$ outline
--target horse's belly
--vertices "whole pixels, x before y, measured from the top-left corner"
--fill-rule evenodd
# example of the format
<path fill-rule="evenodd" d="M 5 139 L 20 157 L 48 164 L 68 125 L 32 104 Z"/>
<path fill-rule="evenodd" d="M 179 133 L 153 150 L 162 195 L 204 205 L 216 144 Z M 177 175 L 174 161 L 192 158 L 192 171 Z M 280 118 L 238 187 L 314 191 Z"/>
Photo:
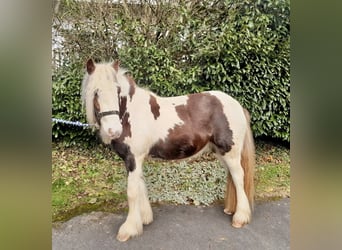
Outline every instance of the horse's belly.
<path fill-rule="evenodd" d="M 149 153 L 150 157 L 170 160 L 182 159 L 190 157 L 194 155 L 203 149 L 208 142 L 208 140 L 203 138 L 198 139 L 179 138 L 180 139 L 168 140 L 164 141 L 160 140 L 150 149 Z"/>

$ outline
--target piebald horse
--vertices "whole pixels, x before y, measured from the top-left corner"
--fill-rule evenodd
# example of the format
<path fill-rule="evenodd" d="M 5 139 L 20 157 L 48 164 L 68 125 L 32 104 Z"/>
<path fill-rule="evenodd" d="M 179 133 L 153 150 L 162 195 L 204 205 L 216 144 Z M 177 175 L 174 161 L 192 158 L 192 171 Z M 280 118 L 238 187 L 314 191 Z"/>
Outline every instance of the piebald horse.
<path fill-rule="evenodd" d="M 250 126 L 250 117 L 248 112 L 232 97 L 220 91 L 211 91 L 173 97 L 161 97 L 145 89 L 138 87 L 132 77 L 120 66 L 118 61 L 111 63 L 96 63 L 90 58 L 86 64 L 86 72 L 82 85 L 82 99 L 88 123 L 96 126 L 103 142 L 110 145 L 115 152 L 124 160 L 128 175 L 127 193 L 129 209 L 127 219 L 121 226 L 117 235 L 118 241 L 125 241 L 132 237 L 142 234 L 143 226 L 153 222 L 153 215 L 144 180 L 142 167 L 144 159 L 148 156 L 167 160 L 182 159 L 199 154 L 207 149 L 212 151 L 228 170 L 224 212 L 233 215 L 232 226 L 238 228 L 250 222 L 253 207 L 254 185 L 254 143 Z"/>

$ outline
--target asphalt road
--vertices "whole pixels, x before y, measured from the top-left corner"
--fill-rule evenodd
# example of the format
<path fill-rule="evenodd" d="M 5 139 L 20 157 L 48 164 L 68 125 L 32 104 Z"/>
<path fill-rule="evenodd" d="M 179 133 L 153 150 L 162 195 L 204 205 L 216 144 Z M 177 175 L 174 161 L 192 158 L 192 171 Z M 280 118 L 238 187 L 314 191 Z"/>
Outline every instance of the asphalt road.
<path fill-rule="evenodd" d="M 161 249 L 165 250 L 220 249 L 256 249 L 265 250 L 290 249 L 289 223 L 290 217 L 290 199 L 287 198 L 277 201 L 257 203 L 254 210 L 252 222 L 241 229 L 236 229 L 231 226 L 231 216 L 227 215 L 223 213 L 223 206 L 218 205 L 207 207 L 165 205 L 156 207 L 153 207 L 154 217 L 154 221 L 150 225 L 144 226 L 144 231 L 142 235 L 131 239 L 126 242 L 120 242 L 116 240 L 116 234 L 120 226 L 126 218 L 126 214 L 115 214 L 98 212 L 94 212 L 75 217 L 68 221 L 63 223 L 54 225 L 52 231 L 52 249 L 57 250 L 96 250 L 119 249 L 140 250 L 149 249 L 154 250 Z"/>

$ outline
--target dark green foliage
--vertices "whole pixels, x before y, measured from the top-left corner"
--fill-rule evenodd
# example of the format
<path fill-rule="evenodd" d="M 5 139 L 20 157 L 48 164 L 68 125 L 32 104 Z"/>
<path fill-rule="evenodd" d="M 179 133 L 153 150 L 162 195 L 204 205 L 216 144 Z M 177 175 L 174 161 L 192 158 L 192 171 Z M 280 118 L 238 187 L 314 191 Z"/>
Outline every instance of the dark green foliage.
<path fill-rule="evenodd" d="M 59 71 L 53 76 L 52 93 L 52 115 L 54 118 L 63 119 L 69 121 L 78 121 L 86 123 L 85 115 L 82 109 L 82 104 L 80 100 L 80 90 L 83 74 L 80 74 L 79 67 L 73 67 L 77 65 L 73 63 L 73 66 L 64 66 L 63 71 Z M 53 123 L 52 128 L 52 136 L 55 141 L 62 140 L 67 145 L 74 145 L 81 142 L 90 142 L 95 141 L 94 135 L 90 129 L 59 123 Z"/>
<path fill-rule="evenodd" d="M 68 58 L 72 64 L 86 61 L 87 55 L 107 60 L 119 58 L 124 66 L 129 69 L 140 86 L 145 86 L 162 96 L 172 96 L 215 89 L 224 91 L 237 99 L 246 108 L 250 111 L 252 118 L 252 126 L 255 136 L 266 136 L 289 141 L 290 129 L 290 79 L 289 75 L 290 59 L 289 0 L 272 0 L 255 1 L 240 0 L 236 1 L 181 1 L 176 5 L 161 1 L 156 5 L 145 3 L 144 7 L 131 5 L 111 5 L 112 15 L 104 14 L 102 19 L 98 18 L 97 26 L 81 26 L 85 22 L 76 21 L 80 37 L 89 37 L 84 40 L 78 40 L 77 44 L 83 44 L 77 53 L 85 58 Z M 61 102 L 60 96 L 71 101 L 63 104 L 54 104 L 53 114 L 66 118 L 84 120 L 83 115 L 80 110 L 79 92 L 82 66 L 64 72 L 64 80 L 56 76 L 59 87 L 68 88 L 69 98 L 62 95 L 54 96 L 53 102 Z M 53 135 L 66 135 L 57 127 Z M 116 37 L 107 33 L 111 29 L 118 31 Z M 90 36 L 88 31 L 93 29 L 97 31 Z M 68 86 L 60 84 L 65 81 L 69 82 Z M 106 27 L 102 34 L 99 27 Z M 76 46 L 70 46 L 74 52 Z"/>

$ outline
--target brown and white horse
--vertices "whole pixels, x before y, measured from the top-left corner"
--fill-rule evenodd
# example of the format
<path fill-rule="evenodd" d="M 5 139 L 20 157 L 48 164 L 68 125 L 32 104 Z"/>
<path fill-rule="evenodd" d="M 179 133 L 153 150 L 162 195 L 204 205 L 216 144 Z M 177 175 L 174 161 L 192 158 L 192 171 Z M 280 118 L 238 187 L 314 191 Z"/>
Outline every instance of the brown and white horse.
<path fill-rule="evenodd" d="M 85 106 L 88 123 L 93 124 L 99 129 L 101 138 L 105 144 L 109 144 L 124 161 L 128 172 L 128 184 L 127 191 L 129 210 L 126 221 L 121 225 L 117 237 L 118 241 L 124 241 L 143 232 L 143 224 L 150 224 L 153 220 L 153 215 L 143 177 L 143 160 L 148 156 L 169 160 L 186 158 L 202 152 L 206 149 L 212 150 L 228 170 L 227 189 L 225 196 L 225 213 L 233 214 L 232 225 L 238 228 L 251 221 L 251 211 L 253 207 L 254 183 L 254 143 L 249 123 L 250 119 L 248 112 L 234 99 L 223 92 L 213 91 L 174 97 L 160 97 L 145 89 L 138 87 L 132 77 L 123 69 L 119 67 L 119 62 L 104 64 L 95 64 L 90 58 L 86 65 L 87 72 L 82 84 L 82 99 Z"/>

